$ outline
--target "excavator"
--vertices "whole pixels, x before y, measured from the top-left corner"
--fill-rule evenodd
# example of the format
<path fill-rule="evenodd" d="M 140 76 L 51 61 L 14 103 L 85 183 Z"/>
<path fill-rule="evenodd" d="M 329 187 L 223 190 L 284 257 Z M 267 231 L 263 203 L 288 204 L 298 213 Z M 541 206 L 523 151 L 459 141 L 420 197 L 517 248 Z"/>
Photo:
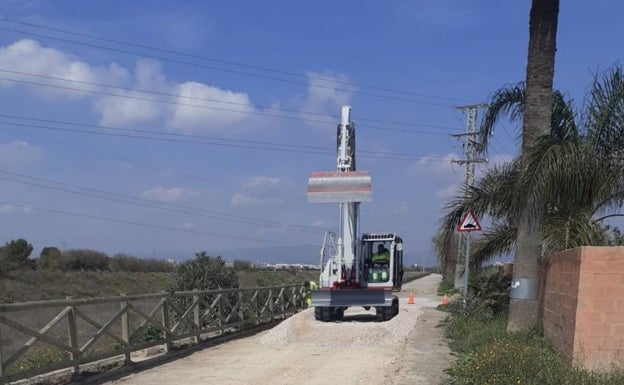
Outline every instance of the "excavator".
<path fill-rule="evenodd" d="M 343 320 L 345 309 L 353 307 L 375 308 L 376 318 L 381 321 L 389 320 L 399 313 L 399 299 L 394 293 L 401 290 L 403 274 L 403 241 L 396 233 L 370 233 L 358 234 L 360 203 L 372 201 L 372 183 L 369 171 L 356 171 L 355 144 L 355 124 L 351 119 L 351 106 L 342 106 L 340 122 L 337 129 L 337 171 L 313 172 L 309 175 L 307 194 L 308 203 L 339 203 L 340 210 L 339 233 L 326 232 L 320 254 L 320 263 L 321 269 L 318 288 L 311 291 L 311 305 L 314 309 L 315 319 L 324 322 Z M 374 254 L 381 251 L 385 252 L 385 258 L 380 259 Z"/>

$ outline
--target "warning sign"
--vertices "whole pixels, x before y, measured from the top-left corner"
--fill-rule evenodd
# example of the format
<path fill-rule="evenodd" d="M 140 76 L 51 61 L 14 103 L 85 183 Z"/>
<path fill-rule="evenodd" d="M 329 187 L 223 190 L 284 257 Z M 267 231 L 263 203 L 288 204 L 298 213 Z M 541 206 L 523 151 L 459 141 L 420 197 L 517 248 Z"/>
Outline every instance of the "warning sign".
<path fill-rule="evenodd" d="M 477 231 L 481 231 L 482 229 L 476 217 L 472 211 L 468 211 L 458 226 L 457 231 L 462 232 Z"/>

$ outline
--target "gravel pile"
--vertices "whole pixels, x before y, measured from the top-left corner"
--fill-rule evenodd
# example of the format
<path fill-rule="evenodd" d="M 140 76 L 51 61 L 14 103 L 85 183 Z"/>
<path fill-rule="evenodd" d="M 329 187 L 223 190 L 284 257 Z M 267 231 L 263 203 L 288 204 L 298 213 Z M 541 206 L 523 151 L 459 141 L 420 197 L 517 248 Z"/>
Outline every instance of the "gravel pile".
<path fill-rule="evenodd" d="M 363 347 L 396 344 L 404 341 L 415 326 L 423 306 L 434 306 L 438 304 L 428 301 L 418 301 L 413 305 L 408 305 L 402 297 L 399 314 L 389 321 L 381 322 L 376 322 L 374 309 L 367 311 L 362 308 L 349 308 L 345 313 L 343 321 L 323 322 L 315 320 L 313 309 L 307 309 L 285 320 L 275 327 L 265 333 L 261 338 L 261 344 L 273 346 L 284 346 L 292 344 L 317 346 L 340 347 Z"/>

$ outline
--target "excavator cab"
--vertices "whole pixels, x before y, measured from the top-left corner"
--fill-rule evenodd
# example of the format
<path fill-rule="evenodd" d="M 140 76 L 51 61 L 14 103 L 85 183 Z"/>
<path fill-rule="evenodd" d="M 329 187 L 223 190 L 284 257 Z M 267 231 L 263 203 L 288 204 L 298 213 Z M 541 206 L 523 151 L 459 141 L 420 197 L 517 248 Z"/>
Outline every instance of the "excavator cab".
<path fill-rule="evenodd" d="M 364 234 L 361 238 L 361 252 L 363 264 L 363 284 L 368 287 L 373 287 L 386 288 L 391 286 L 393 291 L 401 291 L 403 272 L 403 244 L 402 239 L 395 234 L 390 233 L 388 234 Z"/>

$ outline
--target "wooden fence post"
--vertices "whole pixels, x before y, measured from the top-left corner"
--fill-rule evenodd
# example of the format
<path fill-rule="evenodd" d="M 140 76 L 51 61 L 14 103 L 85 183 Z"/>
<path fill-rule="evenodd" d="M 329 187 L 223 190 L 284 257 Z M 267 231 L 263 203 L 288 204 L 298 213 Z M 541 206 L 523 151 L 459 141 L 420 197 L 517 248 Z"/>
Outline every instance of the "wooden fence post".
<path fill-rule="evenodd" d="M 162 291 L 164 300 L 162 308 L 162 324 L 164 329 L 166 330 L 165 335 L 166 342 L 165 345 L 165 349 L 166 353 L 169 353 L 171 349 L 171 344 L 170 327 L 169 306 L 168 301 L 169 299 L 167 295 L 166 291 Z"/>
<path fill-rule="evenodd" d="M 199 344 L 200 340 L 200 329 L 201 331 L 200 322 L 200 318 L 199 299 L 199 295 L 195 294 L 193 296 L 193 303 L 195 303 L 195 306 L 193 310 L 193 318 L 194 324 L 196 328 L 197 333 L 194 339 L 196 344 Z"/>
<path fill-rule="evenodd" d="M 129 313 L 127 308 L 121 316 L 121 336 L 123 341 L 127 344 L 125 347 L 125 364 L 130 363 L 131 359 L 130 351 L 129 330 Z M 120 302 L 120 310 L 125 308 L 128 302 L 123 299 L 126 295 L 125 293 L 121 293 L 120 296 L 122 299 Z"/>
<path fill-rule="evenodd" d="M 0 326 L 0 376 L 1 378 L 4 374 L 4 364 L 3 351 L 3 347 L 6 345 L 3 343 L 2 336 L 2 332 L 1 334 L 2 328 L 1 324 Z"/>
<path fill-rule="evenodd" d="M 243 292 L 239 290 L 238 293 L 238 299 L 239 305 L 238 314 L 239 320 L 241 324 L 240 330 L 243 330 L 245 326 L 244 318 L 243 299 Z"/>
<path fill-rule="evenodd" d="M 71 310 L 67 313 L 68 321 L 68 328 L 69 346 L 76 349 L 79 349 L 78 345 L 77 336 L 77 327 L 75 310 L 74 306 L 71 306 Z M 79 366 L 78 362 L 79 356 L 72 352 L 68 352 L 73 365 L 73 375 L 77 375 L 79 372 Z M 66 296 L 66 300 L 70 300 L 74 297 L 70 296 Z"/>

